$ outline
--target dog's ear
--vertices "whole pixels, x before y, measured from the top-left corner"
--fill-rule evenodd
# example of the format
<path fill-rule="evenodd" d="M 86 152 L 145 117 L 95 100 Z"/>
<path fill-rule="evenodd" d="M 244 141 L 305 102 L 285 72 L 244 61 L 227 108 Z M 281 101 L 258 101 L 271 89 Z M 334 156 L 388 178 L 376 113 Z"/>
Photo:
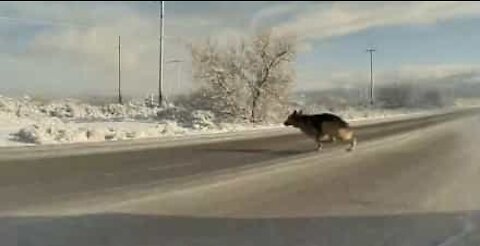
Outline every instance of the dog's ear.
<path fill-rule="evenodd" d="M 303 114 L 303 111 L 301 110 L 300 109 L 298 113 L 299 115 Z"/>
<path fill-rule="evenodd" d="M 297 113 L 297 111 L 295 109 L 292 114 L 292 115 L 296 115 Z"/>

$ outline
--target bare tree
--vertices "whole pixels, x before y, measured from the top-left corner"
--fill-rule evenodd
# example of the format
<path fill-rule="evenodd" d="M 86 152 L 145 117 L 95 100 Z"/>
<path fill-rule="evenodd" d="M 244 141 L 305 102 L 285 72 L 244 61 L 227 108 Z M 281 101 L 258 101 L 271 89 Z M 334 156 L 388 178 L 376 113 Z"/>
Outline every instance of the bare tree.
<path fill-rule="evenodd" d="M 253 123 L 273 118 L 272 112 L 277 112 L 286 104 L 287 99 L 294 76 L 292 65 L 295 57 L 295 39 L 291 38 L 275 36 L 268 32 L 255 35 L 250 41 L 245 39 L 235 43 L 230 43 L 229 47 L 222 47 L 210 41 L 193 46 L 192 51 L 194 75 L 195 80 L 201 83 L 202 89 L 211 96 L 211 100 L 215 101 L 216 111 L 235 118 L 248 120 Z"/>
<path fill-rule="evenodd" d="M 235 87 L 234 78 L 230 67 L 229 60 L 233 58 L 231 54 L 219 49 L 216 44 L 209 40 L 205 43 L 200 44 L 192 47 L 192 58 L 194 69 L 194 79 L 202 82 L 201 92 L 197 95 L 202 95 L 203 99 L 208 99 L 212 101 L 209 103 L 213 110 L 224 115 L 229 115 L 231 116 L 240 114 L 242 107 L 236 102 L 240 96 L 238 88 Z"/>

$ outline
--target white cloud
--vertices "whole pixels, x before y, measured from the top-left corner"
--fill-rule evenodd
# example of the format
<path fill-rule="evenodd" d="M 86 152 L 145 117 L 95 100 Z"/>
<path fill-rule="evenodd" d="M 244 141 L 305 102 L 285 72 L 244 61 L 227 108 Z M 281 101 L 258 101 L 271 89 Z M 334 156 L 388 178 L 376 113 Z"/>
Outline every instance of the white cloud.
<path fill-rule="evenodd" d="M 21 79 L 23 85 L 30 91 L 39 92 L 35 84 L 57 84 L 68 84 L 61 87 L 66 90 L 69 84 L 71 92 L 86 91 L 96 94 L 105 94 L 116 90 L 118 55 L 118 36 L 121 35 L 122 43 L 122 80 L 125 93 L 137 95 L 143 95 L 157 92 L 158 74 L 158 46 L 159 29 L 158 16 L 139 11 L 134 8 L 128 8 L 123 5 L 97 5 L 91 12 L 92 6 L 76 9 L 66 3 L 54 4 L 44 3 L 51 8 L 47 8 L 42 4 L 36 5 L 34 9 L 38 8 L 38 12 L 32 15 L 36 18 L 24 18 L 26 14 L 30 13 L 32 8 L 23 7 L 21 4 L 9 6 L 16 9 L 17 16 L 13 19 L 21 24 L 48 25 L 47 29 L 39 31 L 29 40 L 26 50 L 19 55 L 8 57 L 15 62 L 9 62 L 9 66 L 17 66 L 23 69 L 38 72 L 21 74 L 9 73 L 12 78 Z M 242 33 L 225 27 L 213 19 L 192 15 L 183 17 L 170 16 L 166 21 L 166 27 L 167 35 L 165 45 L 165 61 L 176 59 L 185 60 L 181 67 L 183 71 L 182 81 L 177 82 L 177 73 L 178 65 L 167 63 L 165 70 L 165 90 L 167 94 L 182 92 L 189 88 L 191 84 L 188 43 L 197 38 L 217 33 L 226 38 L 232 36 L 225 33 Z M 41 93 L 57 89 L 46 86 Z M 83 21 L 89 25 L 75 25 Z M 76 18 L 69 17 L 73 12 Z M 10 17 L 4 17 L 11 21 Z M 49 13 L 53 15 L 48 17 Z M 48 21 L 39 21 L 43 19 Z"/>
<path fill-rule="evenodd" d="M 301 38 L 307 40 L 318 40 L 345 35 L 376 27 L 415 24 L 431 24 L 457 18 L 480 17 L 480 3 L 476 2 L 411 2 L 365 3 L 339 2 L 329 6 L 321 5 L 313 6 L 307 11 L 299 12 L 294 20 L 279 25 L 275 27 L 276 31 L 282 33 L 295 33 Z"/>
<path fill-rule="evenodd" d="M 375 83 L 378 85 L 394 83 L 406 83 L 429 84 L 433 85 L 441 83 L 448 83 L 459 82 L 463 83 L 474 82 L 478 82 L 480 75 L 480 64 L 408 64 L 395 69 L 384 70 L 375 72 L 374 77 Z M 314 72 L 301 75 L 299 80 L 303 80 L 307 86 L 302 88 L 321 88 L 326 89 L 330 88 L 368 86 L 370 82 L 370 75 L 368 71 L 341 70 L 332 72 L 319 76 Z"/>
<path fill-rule="evenodd" d="M 291 3 L 281 2 L 283 3 L 276 4 L 259 10 L 255 13 L 250 22 L 250 28 L 254 30 L 260 27 L 267 22 L 271 20 L 275 20 L 278 21 L 278 18 L 285 17 L 285 15 L 294 14 L 306 8 L 304 3 L 295 2 Z"/>
<path fill-rule="evenodd" d="M 0 54 L 0 65 L 4 79 L 13 81 L 8 86 L 13 88 L 19 84 L 36 93 L 43 83 L 43 90 L 61 89 L 65 91 L 87 91 L 95 93 L 109 93 L 116 89 L 117 71 L 117 36 L 122 35 L 122 67 L 125 92 L 138 95 L 156 92 L 158 71 L 158 12 L 136 8 L 133 3 L 124 2 L 104 3 L 58 2 L 28 3 L 8 2 L 0 4 L 0 21 L 24 28 L 31 36 L 23 53 L 12 55 Z M 229 16 L 226 11 L 231 5 L 223 6 L 223 13 L 216 13 L 214 9 L 198 11 L 194 9 L 186 10 L 181 15 L 167 12 L 166 29 L 166 59 L 182 59 L 186 61 L 182 66 L 182 83 L 176 83 L 177 66 L 173 64 L 166 65 L 166 90 L 170 93 L 183 91 L 191 85 L 190 55 L 186 45 L 191 41 L 215 35 L 220 42 L 229 42 L 245 36 L 259 27 L 272 26 L 281 33 L 294 34 L 303 40 L 299 51 L 307 52 L 312 49 L 311 41 L 341 36 L 376 27 L 412 24 L 417 25 L 431 24 L 458 18 L 467 18 L 480 14 L 480 2 L 428 2 L 358 3 L 349 2 L 345 3 L 282 3 L 255 5 L 254 10 L 244 7 L 230 10 L 236 11 L 235 16 L 249 16 L 244 23 Z M 301 86 L 311 85 L 317 87 L 335 85 L 346 83 L 361 83 L 368 80 L 368 74 L 353 71 L 319 74 L 315 67 L 308 71 L 302 69 L 297 72 Z M 467 73 L 463 64 L 458 67 L 425 67 L 414 65 L 389 72 L 378 72 L 378 81 L 384 76 L 391 78 L 405 78 L 409 76 L 442 78 L 451 73 Z M 0 38 L 0 43 L 4 46 L 8 45 L 4 38 Z M 156 7 L 155 3 L 145 3 Z"/>
<path fill-rule="evenodd" d="M 405 77 L 409 77 L 416 80 L 429 80 L 433 81 L 437 79 L 443 79 L 456 76 L 465 75 L 471 75 L 480 73 L 480 64 L 441 64 L 431 65 L 417 64 L 415 65 L 408 65 L 404 66 L 399 69 L 399 73 Z"/>

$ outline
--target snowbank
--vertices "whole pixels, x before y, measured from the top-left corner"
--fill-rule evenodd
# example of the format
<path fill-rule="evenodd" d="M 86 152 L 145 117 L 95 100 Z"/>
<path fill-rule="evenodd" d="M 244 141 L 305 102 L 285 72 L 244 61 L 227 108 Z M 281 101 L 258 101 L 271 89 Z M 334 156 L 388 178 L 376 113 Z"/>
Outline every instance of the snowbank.
<path fill-rule="evenodd" d="M 121 119 L 144 119 L 155 118 L 158 112 L 163 109 L 160 108 L 148 107 L 139 103 L 134 103 L 130 102 L 124 105 L 116 104 L 110 104 L 98 106 L 86 104 L 75 100 L 70 99 L 55 101 L 44 103 L 34 101 L 28 97 L 26 97 L 19 99 L 14 99 L 0 96 L 0 112 L 11 113 L 18 117 L 38 118 L 47 117 L 53 117 L 65 120 L 98 120 Z"/>
<path fill-rule="evenodd" d="M 150 106 L 146 104 L 131 102 L 124 105 L 116 104 L 101 105 L 97 106 L 83 103 L 73 100 L 63 100 L 44 103 L 32 100 L 28 97 L 17 99 L 0 96 L 0 146 L 4 146 L 23 143 L 32 144 L 50 144 L 109 141 L 182 135 L 193 135 L 209 133 L 219 133 L 283 127 L 281 123 L 273 124 L 254 125 L 247 123 L 225 123 L 218 120 L 212 112 L 200 110 L 191 111 L 184 108 L 172 105 L 163 108 Z M 364 119 L 380 119 L 390 117 L 394 115 L 403 115 L 422 112 L 422 110 L 405 109 L 401 110 L 391 110 L 347 107 L 339 110 L 325 108 L 318 106 L 312 106 L 303 109 L 305 113 L 331 112 L 337 114 L 346 119 L 352 121 Z"/>
<path fill-rule="evenodd" d="M 0 140 L 0 146 L 11 145 L 15 143 L 46 144 L 109 141 L 166 136 L 189 135 L 249 130 L 253 128 L 278 127 L 278 124 L 274 126 L 270 124 L 252 126 L 251 124 L 233 124 L 217 122 L 213 113 L 209 111 L 199 110 L 190 111 L 182 107 L 172 105 L 162 108 L 145 105 L 141 103 L 130 102 L 124 105 L 116 104 L 111 104 L 96 106 L 83 103 L 73 100 L 63 100 L 44 103 L 35 101 L 28 97 L 17 99 L 0 96 Z"/>
<path fill-rule="evenodd" d="M 169 121 L 161 124 L 134 124 L 136 127 L 127 127 L 120 124 L 113 126 L 103 123 L 88 123 L 84 124 L 80 123 L 54 123 L 42 124 L 38 123 L 22 128 L 17 132 L 13 134 L 15 140 L 22 142 L 41 144 L 66 143 L 79 142 L 93 142 L 111 140 L 119 140 L 170 135 L 185 134 L 188 130 L 185 128 L 178 126 L 176 122 Z"/>
<path fill-rule="evenodd" d="M 108 141 L 168 136 L 187 135 L 193 135 L 209 133 L 216 133 L 240 131 L 250 130 L 254 128 L 263 128 L 280 127 L 280 125 L 263 125 L 254 127 L 247 124 L 228 124 L 208 125 L 208 127 L 200 127 L 206 125 L 203 122 L 194 128 L 189 128 L 181 126 L 175 121 L 165 121 L 160 123 L 122 122 L 69 123 L 56 123 L 42 124 L 38 123 L 24 127 L 12 134 L 14 140 L 20 142 L 39 144 L 72 143 L 77 142 L 89 142 Z"/>

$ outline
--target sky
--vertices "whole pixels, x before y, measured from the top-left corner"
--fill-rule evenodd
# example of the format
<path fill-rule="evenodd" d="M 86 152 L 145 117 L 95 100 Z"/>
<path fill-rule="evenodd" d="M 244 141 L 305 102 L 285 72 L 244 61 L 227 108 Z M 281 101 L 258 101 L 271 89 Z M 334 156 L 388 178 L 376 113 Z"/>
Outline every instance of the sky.
<path fill-rule="evenodd" d="M 296 71 L 295 90 L 306 90 L 369 85 L 370 58 L 366 48 L 375 47 L 374 66 L 376 83 L 400 83 L 405 81 L 419 83 L 433 83 L 461 77 L 467 83 L 479 83 L 480 61 L 480 2 L 228 2 L 175 2 L 165 1 L 165 92 L 167 96 L 187 92 L 192 88 L 191 61 L 188 45 L 210 38 L 227 43 L 238 38 L 249 36 L 259 30 L 270 29 L 279 34 L 295 34 L 299 39 L 299 50 L 295 64 Z M 156 93 L 158 84 L 159 2 L 152 1 L 136 2 L 0 2 L 0 94 L 24 94 L 54 96 L 113 95 L 117 92 L 118 70 L 118 35 L 122 41 L 122 89 L 124 94 L 138 96 Z M 172 60 L 182 60 L 174 64 Z"/>

